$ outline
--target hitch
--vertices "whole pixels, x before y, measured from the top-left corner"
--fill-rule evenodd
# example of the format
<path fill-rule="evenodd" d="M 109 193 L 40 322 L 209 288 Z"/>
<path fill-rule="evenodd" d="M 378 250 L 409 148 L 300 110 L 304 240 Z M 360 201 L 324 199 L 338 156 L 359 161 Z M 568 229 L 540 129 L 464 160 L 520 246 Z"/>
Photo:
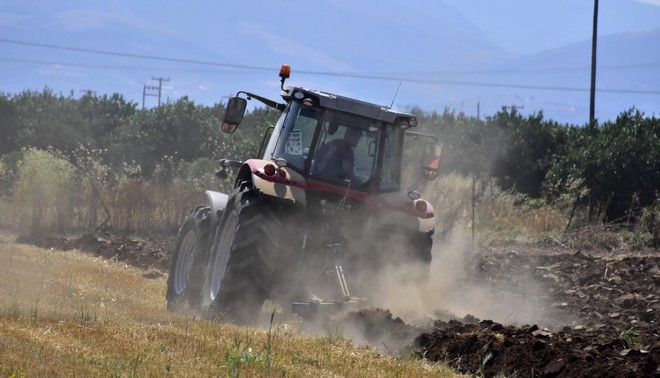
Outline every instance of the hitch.
<path fill-rule="evenodd" d="M 314 299 L 307 301 L 296 301 L 292 302 L 292 312 L 300 316 L 304 319 L 308 319 L 319 314 L 324 314 L 335 315 L 347 310 L 354 309 L 367 302 L 366 299 L 354 297 L 351 297 L 340 300 L 330 300 Z"/>
<path fill-rule="evenodd" d="M 318 314 L 323 314 L 334 315 L 346 310 L 353 309 L 366 302 L 366 298 L 352 297 L 349 290 L 340 260 L 340 252 L 339 250 L 340 244 L 330 244 L 326 246 L 328 252 L 334 263 L 325 273 L 335 277 L 339 286 L 341 298 L 337 299 L 325 299 L 319 298 L 312 294 L 310 300 L 302 301 L 292 301 L 292 313 L 296 314 L 304 318 L 310 318 Z"/>

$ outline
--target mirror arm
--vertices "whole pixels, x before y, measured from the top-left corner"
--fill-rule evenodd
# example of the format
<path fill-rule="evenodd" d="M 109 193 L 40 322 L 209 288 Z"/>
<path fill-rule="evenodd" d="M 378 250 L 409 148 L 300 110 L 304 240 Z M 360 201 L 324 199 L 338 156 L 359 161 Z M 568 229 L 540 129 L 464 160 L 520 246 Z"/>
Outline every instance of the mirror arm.
<path fill-rule="evenodd" d="M 277 102 L 249 92 L 243 91 L 239 91 L 238 93 L 237 91 L 237 96 L 242 93 L 246 95 L 248 99 L 252 99 L 253 98 L 272 108 L 282 111 L 284 110 L 286 105 Z"/>
<path fill-rule="evenodd" d="M 428 138 L 433 139 L 436 144 L 438 143 L 438 137 L 437 137 L 433 135 L 417 132 L 411 131 L 406 131 L 406 134 L 409 135 L 419 137 Z"/>

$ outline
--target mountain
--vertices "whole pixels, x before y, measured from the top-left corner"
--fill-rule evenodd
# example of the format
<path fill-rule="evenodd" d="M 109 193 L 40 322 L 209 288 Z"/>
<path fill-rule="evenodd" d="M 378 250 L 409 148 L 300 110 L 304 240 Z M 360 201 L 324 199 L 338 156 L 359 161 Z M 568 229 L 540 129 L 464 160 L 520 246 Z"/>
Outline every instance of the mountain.
<path fill-rule="evenodd" d="M 596 96 L 596 118 L 602 121 L 613 119 L 624 110 L 635 107 L 650 115 L 660 113 L 660 75 L 658 55 L 660 48 L 660 29 L 650 31 L 604 36 L 599 36 L 597 43 Z M 527 86 L 545 88 L 537 90 L 520 90 L 515 104 L 531 111 L 542 109 L 549 118 L 565 120 L 579 124 L 588 123 L 589 91 L 591 80 L 591 50 L 592 42 L 589 40 L 548 51 L 501 62 L 496 65 L 500 70 L 508 72 L 504 79 L 514 83 L 522 83 Z"/>
<path fill-rule="evenodd" d="M 26 90 L 41 90 L 46 86 L 65 94 L 82 95 L 82 91 L 93 90 L 98 94 L 119 93 L 141 104 L 146 86 L 158 85 L 154 78 L 164 78 L 162 91 L 163 101 L 174 101 L 183 96 L 208 105 L 222 101 L 239 90 L 247 90 L 275 99 L 279 93 L 278 67 L 284 63 L 292 65 L 290 84 L 320 89 L 406 110 L 416 106 L 428 111 L 449 109 L 482 116 L 492 115 L 504 106 L 515 106 L 525 113 L 543 112 L 546 117 L 567 123 L 584 124 L 588 119 L 591 40 L 527 56 L 518 56 L 505 50 L 454 8 L 439 1 L 421 1 L 382 0 L 377 3 L 342 0 L 288 3 L 265 1 L 236 2 L 230 6 L 216 2 L 205 3 L 203 9 L 188 3 L 178 3 L 156 8 L 143 2 L 126 3 L 120 0 L 98 3 L 64 0 L 56 3 L 32 1 L 10 2 L 0 13 L 0 59 L 3 75 L 0 91 L 11 94 Z M 641 33 L 600 36 L 598 43 L 597 103 L 596 114 L 600 120 L 612 119 L 623 110 L 635 106 L 649 114 L 657 113 L 660 82 L 657 54 L 660 49 L 659 29 Z M 145 96 L 145 107 L 155 106 L 156 98 Z"/>
<path fill-rule="evenodd" d="M 543 112 L 545 117 L 571 124 L 582 125 L 588 122 L 591 75 L 591 40 L 581 42 L 531 55 L 516 57 L 498 57 L 483 60 L 469 68 L 457 66 L 451 72 L 429 72 L 425 77 L 429 83 L 434 83 L 432 90 L 427 89 L 426 95 L 418 96 L 423 101 L 427 99 L 443 99 L 444 107 L 472 115 L 490 116 L 503 107 L 514 107 L 527 114 Z M 601 122 L 612 120 L 624 110 L 635 107 L 650 116 L 660 112 L 660 62 L 656 53 L 660 50 L 660 29 L 639 33 L 630 33 L 599 37 L 597 48 L 596 93 L 596 118 Z M 440 104 L 427 101 L 419 104 L 422 108 L 437 108 Z"/>

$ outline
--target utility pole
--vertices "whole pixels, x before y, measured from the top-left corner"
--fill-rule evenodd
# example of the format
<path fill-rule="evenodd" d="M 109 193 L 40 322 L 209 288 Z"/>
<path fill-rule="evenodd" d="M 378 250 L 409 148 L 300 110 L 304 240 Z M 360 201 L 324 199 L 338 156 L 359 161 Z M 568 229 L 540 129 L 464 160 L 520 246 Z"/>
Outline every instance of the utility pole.
<path fill-rule="evenodd" d="M 80 92 L 86 93 L 85 94 L 85 96 L 94 96 L 96 95 L 96 91 L 89 89 L 80 90 Z"/>
<path fill-rule="evenodd" d="M 158 107 L 160 107 L 161 103 L 162 89 L 162 85 L 163 81 L 169 81 L 169 78 L 159 77 L 157 78 L 152 76 L 152 80 L 158 81 L 158 86 L 149 86 L 145 84 L 143 88 L 142 110 L 144 109 L 145 97 L 148 96 L 153 96 L 158 98 Z"/>
<path fill-rule="evenodd" d="M 155 91 L 159 90 L 159 88 L 155 86 L 149 86 L 145 84 L 143 88 L 142 107 L 143 111 L 144 110 L 145 102 L 145 97 L 148 96 L 158 96 L 158 94 L 153 92 L 149 93 L 148 91 Z"/>
<path fill-rule="evenodd" d="M 159 82 L 158 87 L 158 105 L 160 108 L 161 102 L 161 95 L 162 83 L 163 81 L 167 81 L 171 80 L 168 78 L 158 77 L 159 78 L 152 77 L 152 80 L 155 80 Z"/>
<path fill-rule="evenodd" d="M 595 93 L 596 71 L 597 32 L 598 8 L 598 0 L 594 0 L 593 30 L 592 35 L 592 48 L 591 71 L 590 103 L 589 125 L 590 129 L 595 127 Z"/>

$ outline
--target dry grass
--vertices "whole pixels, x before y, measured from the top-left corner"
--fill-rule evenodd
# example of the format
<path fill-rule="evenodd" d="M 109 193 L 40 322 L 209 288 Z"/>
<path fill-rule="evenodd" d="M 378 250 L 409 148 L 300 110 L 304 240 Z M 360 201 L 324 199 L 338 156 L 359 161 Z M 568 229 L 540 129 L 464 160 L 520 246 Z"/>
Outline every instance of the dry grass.
<path fill-rule="evenodd" d="M 522 197 L 500 189 L 492 183 L 478 181 L 474 183 L 474 201 L 473 198 L 473 182 L 471 178 L 455 174 L 449 174 L 438 178 L 425 189 L 424 195 L 433 205 L 436 212 L 436 232 L 440 235 L 445 235 L 455 230 L 470 233 L 473 227 L 472 208 L 474 202 L 474 223 L 476 239 L 483 243 L 487 243 L 492 240 L 500 240 L 505 239 L 525 242 L 542 238 L 548 234 L 559 233 L 563 231 L 568 221 L 567 213 L 558 207 L 545 205 L 535 208 L 519 205 L 524 202 Z"/>
<path fill-rule="evenodd" d="M 338 335 L 314 336 L 303 335 L 295 329 L 295 324 L 273 324 L 271 329 L 260 330 L 216 323 L 170 313 L 165 310 L 166 278 L 146 279 L 142 270 L 82 253 L 41 249 L 9 242 L 5 235 L 0 235 L 0 343 L 0 376 L 174 376 L 178 377 L 221 376 L 301 376 L 392 377 L 457 376 L 448 369 L 412 358 L 395 358 L 378 353 L 371 347 L 354 345 L 350 340 Z"/>
<path fill-rule="evenodd" d="M 117 230 L 134 231 L 146 230 L 164 232 L 171 232 L 179 227 L 182 220 L 194 205 L 201 202 L 205 199 L 202 192 L 188 188 L 181 184 L 173 184 L 166 187 L 143 181 L 131 181 L 127 180 L 111 188 L 92 187 L 91 185 L 82 185 L 58 195 L 50 201 L 43 201 L 49 187 L 34 188 L 28 193 L 15 191 L 13 196 L 7 200 L 0 199 L 0 225 L 20 233 L 41 232 L 57 232 L 61 233 L 79 230 L 89 230 L 103 225 L 112 227 Z"/>
<path fill-rule="evenodd" d="M 194 182 L 178 179 L 167 185 L 163 185 L 152 182 L 124 179 L 112 187 L 103 187 L 94 179 L 87 177 L 81 182 L 71 179 L 60 178 L 57 192 L 49 184 L 55 181 L 53 175 L 54 170 L 35 169 L 19 181 L 9 198 L 0 198 L 0 225 L 19 233 L 41 232 L 60 233 L 87 231 L 102 225 L 129 232 L 175 232 L 193 205 L 206 202 L 203 193 Z M 567 211 L 557 206 L 544 206 L 533 208 L 522 206 L 522 197 L 502 190 L 492 183 L 477 181 L 474 186 L 475 222 L 472 221 L 473 183 L 472 178 L 450 173 L 427 185 L 424 195 L 434 206 L 437 211 L 436 233 L 444 236 L 455 230 L 471 232 L 474 222 L 477 238 L 484 243 L 494 239 L 508 239 L 527 241 L 563 230 L 568 222 Z M 37 154 L 42 159 L 28 166 L 40 168 L 40 163 L 59 166 L 67 163 Z"/>

